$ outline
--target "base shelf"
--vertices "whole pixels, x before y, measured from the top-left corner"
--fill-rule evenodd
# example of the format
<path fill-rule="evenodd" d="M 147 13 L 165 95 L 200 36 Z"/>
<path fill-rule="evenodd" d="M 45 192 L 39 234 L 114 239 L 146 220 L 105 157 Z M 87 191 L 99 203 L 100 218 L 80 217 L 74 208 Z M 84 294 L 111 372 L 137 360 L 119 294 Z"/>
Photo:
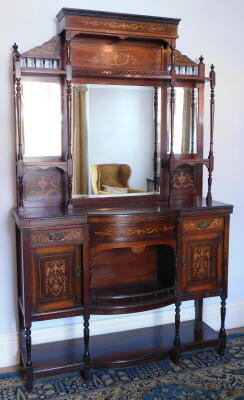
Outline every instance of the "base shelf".
<path fill-rule="evenodd" d="M 96 369 L 121 368 L 158 360 L 170 356 L 174 355 L 174 344 L 175 324 L 165 325 L 101 335 L 91 336 L 90 341 L 91 368 Z M 35 377 L 47 376 L 53 374 L 82 370 L 83 366 L 83 355 L 84 349 L 83 338 L 69 340 L 35 345 L 32 346 L 32 357 L 34 373 Z M 196 322 L 193 320 L 181 323 L 180 333 L 181 341 L 181 350 L 185 351 L 212 346 L 217 346 L 219 342 L 218 334 L 204 322 Z"/>

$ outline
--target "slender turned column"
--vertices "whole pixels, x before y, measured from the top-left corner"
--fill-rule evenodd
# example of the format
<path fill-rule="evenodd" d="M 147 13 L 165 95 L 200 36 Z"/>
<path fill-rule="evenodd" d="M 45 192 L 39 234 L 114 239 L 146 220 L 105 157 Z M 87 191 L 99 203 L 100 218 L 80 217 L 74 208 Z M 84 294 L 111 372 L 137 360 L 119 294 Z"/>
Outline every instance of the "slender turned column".
<path fill-rule="evenodd" d="M 174 360 L 176 364 L 179 364 L 180 352 L 180 348 L 181 344 L 180 339 L 180 308 L 181 302 L 179 301 L 178 300 L 175 304 L 175 336 L 174 340 L 175 350 L 175 355 Z"/>
<path fill-rule="evenodd" d="M 18 51 L 18 47 L 15 42 L 13 46 L 13 54 L 14 74 L 15 80 L 14 87 L 15 91 L 14 96 L 15 109 L 16 121 L 16 133 L 18 146 L 17 149 L 17 158 L 16 162 L 17 172 L 17 187 L 18 209 L 20 212 L 24 211 L 23 196 L 23 157 L 22 134 L 22 104 L 21 81 L 21 73 L 20 58 L 20 54 Z"/>
<path fill-rule="evenodd" d="M 158 145 L 158 100 L 158 92 L 159 88 L 158 87 L 154 87 L 154 154 L 153 159 L 154 175 L 153 179 L 154 185 L 154 191 L 158 190 L 157 189 L 158 168 L 158 149 L 157 151 Z"/>
<path fill-rule="evenodd" d="M 219 349 L 219 353 L 222 357 L 224 354 L 224 353 L 226 346 L 226 336 L 225 325 L 226 307 L 226 297 L 222 296 L 224 297 L 221 297 L 221 326 L 219 334 L 220 342 Z"/>
<path fill-rule="evenodd" d="M 32 366 L 31 349 L 31 329 L 30 327 L 26 327 L 25 329 L 25 333 L 26 353 L 26 371 L 25 369 L 26 377 L 26 385 L 27 391 L 32 391 L 33 385 L 33 370 Z"/>
<path fill-rule="evenodd" d="M 208 191 L 206 199 L 207 206 L 211 207 L 212 201 L 212 196 L 211 192 L 212 182 L 212 174 L 214 161 L 213 152 L 213 141 L 214 121 L 215 100 L 215 95 L 214 91 L 215 85 L 215 74 L 214 67 L 215 66 L 211 65 L 210 78 L 210 86 L 211 90 L 210 99 L 210 147 L 208 159 L 209 160 L 208 171 Z"/>
<path fill-rule="evenodd" d="M 191 90 L 191 136 L 190 153 L 192 154 L 194 153 L 195 143 L 195 113 L 196 105 L 195 90 L 193 87 Z"/>
<path fill-rule="evenodd" d="M 173 198 L 173 188 L 174 166 L 174 153 L 173 149 L 174 141 L 174 121 L 175 99 L 175 82 L 176 78 L 175 67 L 175 48 L 171 46 L 171 72 L 170 70 L 171 77 L 170 84 L 171 88 L 170 93 L 170 105 L 171 123 L 170 144 L 169 168 L 169 195 L 168 202 L 170 203 Z"/>
<path fill-rule="evenodd" d="M 71 129 L 71 118 L 72 96 L 72 76 L 71 55 L 71 51 L 70 40 L 66 40 L 66 92 L 67 114 L 67 128 L 68 144 L 67 167 L 67 193 L 68 197 L 67 202 L 68 210 L 71 210 L 73 208 L 72 201 L 72 188 L 73 168 L 73 164 L 71 146 L 72 146 Z"/>
<path fill-rule="evenodd" d="M 84 363 L 84 371 L 83 373 L 84 379 L 88 379 L 90 375 L 90 362 L 89 343 L 89 321 L 90 315 L 84 315 L 84 344 L 85 346 L 83 359 Z"/>

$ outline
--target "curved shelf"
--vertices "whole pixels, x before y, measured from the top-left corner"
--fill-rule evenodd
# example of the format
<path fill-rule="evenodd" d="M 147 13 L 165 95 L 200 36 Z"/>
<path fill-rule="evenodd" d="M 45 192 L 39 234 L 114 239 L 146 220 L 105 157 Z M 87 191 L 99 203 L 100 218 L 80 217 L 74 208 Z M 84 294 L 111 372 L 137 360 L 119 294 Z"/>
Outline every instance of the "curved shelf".
<path fill-rule="evenodd" d="M 97 287 L 91 289 L 91 303 L 90 305 L 93 313 L 114 313 L 135 312 L 139 310 L 157 308 L 165 304 L 173 303 L 175 298 L 175 286 L 166 286 L 158 280 L 152 280 L 150 281 L 135 282 L 110 286 Z"/>

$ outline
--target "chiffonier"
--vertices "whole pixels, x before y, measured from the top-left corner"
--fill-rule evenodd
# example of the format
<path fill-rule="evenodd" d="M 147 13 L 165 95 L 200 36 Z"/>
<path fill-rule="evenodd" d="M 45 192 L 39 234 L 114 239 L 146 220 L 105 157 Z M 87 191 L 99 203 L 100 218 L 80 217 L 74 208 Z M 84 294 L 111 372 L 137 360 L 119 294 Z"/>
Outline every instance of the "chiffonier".
<path fill-rule="evenodd" d="M 27 386 L 30 391 L 35 377 L 80 370 L 86 380 L 93 369 L 131 366 L 171 356 L 175 363 L 179 362 L 181 352 L 214 345 L 223 356 L 226 342 L 225 325 L 225 306 L 227 294 L 229 217 L 233 206 L 212 200 L 213 140 L 215 93 L 215 72 L 212 64 L 209 75 L 205 76 L 205 64 L 202 56 L 195 62 L 176 49 L 179 19 L 64 8 L 57 15 L 57 35 L 44 44 L 23 53 L 19 52 L 17 44 L 13 45 L 13 63 L 16 139 L 17 208 L 12 211 L 16 226 L 20 347 L 20 358 L 26 374 Z M 134 313 L 160 308 L 171 304 L 175 304 L 175 323 L 119 332 L 112 326 L 110 334 L 89 336 L 90 316 L 96 314 L 108 315 Z M 31 345 L 31 322 L 82 315 L 81 338 Z M 217 333 L 202 320 L 203 298 L 220 296 L 220 329 Z M 210 143 L 208 154 L 204 157 L 203 145 L 204 97 L 205 84 L 209 89 L 210 117 L 204 128 Z M 187 300 L 195 300 L 195 319 L 180 323 L 180 304 Z M 203 168 L 208 173 L 207 198 L 202 197 Z"/>

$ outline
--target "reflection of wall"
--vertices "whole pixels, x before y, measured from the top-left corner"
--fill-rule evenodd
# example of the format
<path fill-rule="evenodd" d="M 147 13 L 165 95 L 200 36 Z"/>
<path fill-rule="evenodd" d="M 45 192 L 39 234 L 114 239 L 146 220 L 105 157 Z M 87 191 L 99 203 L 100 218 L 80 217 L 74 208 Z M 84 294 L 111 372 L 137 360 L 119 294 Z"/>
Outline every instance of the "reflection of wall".
<path fill-rule="evenodd" d="M 133 188 L 146 189 L 146 177 L 153 177 L 153 147 L 154 141 L 153 118 L 153 88 L 145 87 L 141 87 L 89 85 L 88 95 L 89 101 L 89 118 L 90 158 L 90 165 L 108 163 L 125 163 L 130 165 L 132 169 L 132 173 L 129 184 Z"/>

